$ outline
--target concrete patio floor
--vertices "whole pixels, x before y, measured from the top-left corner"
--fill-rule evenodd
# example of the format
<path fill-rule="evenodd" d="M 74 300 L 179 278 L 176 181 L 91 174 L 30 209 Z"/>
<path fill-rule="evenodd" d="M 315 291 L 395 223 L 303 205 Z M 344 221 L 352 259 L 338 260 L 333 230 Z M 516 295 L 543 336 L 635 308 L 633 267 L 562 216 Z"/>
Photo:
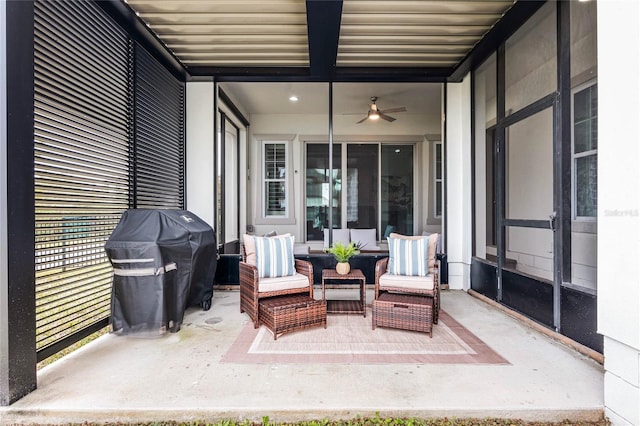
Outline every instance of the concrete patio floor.
<path fill-rule="evenodd" d="M 0 407 L 0 424 L 56 424 L 74 422 L 212 421 L 224 419 L 261 421 L 264 415 L 277 422 L 319 419 L 349 419 L 358 416 L 442 417 L 475 418 L 493 417 L 543 421 L 580 420 L 597 421 L 603 416 L 603 370 L 600 364 L 462 291 L 442 291 L 442 307 L 450 315 L 509 361 L 508 365 L 428 364 L 232 364 L 219 362 L 248 320 L 248 315 L 239 313 L 239 292 L 215 290 L 212 310 L 188 309 L 181 332 L 156 338 L 105 335 L 39 371 L 37 390 L 8 407 Z M 368 289 L 369 302 L 373 293 Z"/>

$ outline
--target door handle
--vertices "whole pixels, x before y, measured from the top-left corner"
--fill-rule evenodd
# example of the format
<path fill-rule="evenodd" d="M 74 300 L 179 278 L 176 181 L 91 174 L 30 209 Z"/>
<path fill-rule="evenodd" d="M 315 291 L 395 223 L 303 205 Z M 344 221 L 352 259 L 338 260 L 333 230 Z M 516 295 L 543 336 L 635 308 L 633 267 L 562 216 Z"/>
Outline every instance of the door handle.
<path fill-rule="evenodd" d="M 549 229 L 554 230 L 555 230 L 555 223 L 557 215 L 556 211 L 555 211 L 550 215 L 549 216 Z"/>

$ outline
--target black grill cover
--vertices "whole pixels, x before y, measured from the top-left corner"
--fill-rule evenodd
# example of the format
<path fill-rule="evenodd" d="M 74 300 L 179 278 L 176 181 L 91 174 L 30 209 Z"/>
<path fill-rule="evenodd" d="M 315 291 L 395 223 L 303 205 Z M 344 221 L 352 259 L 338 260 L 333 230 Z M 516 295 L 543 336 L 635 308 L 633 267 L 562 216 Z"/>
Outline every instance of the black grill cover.
<path fill-rule="evenodd" d="M 214 231 L 207 223 L 189 211 L 181 210 L 162 210 L 137 209 L 125 211 L 105 245 L 105 249 L 114 269 L 111 308 L 111 332 L 123 334 L 160 334 L 168 330 L 172 332 L 179 332 L 186 306 L 201 305 L 206 311 L 211 305 L 214 279 L 217 262 L 216 239 Z"/>

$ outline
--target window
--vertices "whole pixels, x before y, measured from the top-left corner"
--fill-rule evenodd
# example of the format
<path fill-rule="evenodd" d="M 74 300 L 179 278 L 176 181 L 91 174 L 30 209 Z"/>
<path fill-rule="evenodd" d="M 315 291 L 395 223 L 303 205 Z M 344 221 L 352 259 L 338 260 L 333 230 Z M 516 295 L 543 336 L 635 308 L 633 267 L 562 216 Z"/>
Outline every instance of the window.
<path fill-rule="evenodd" d="M 442 154 L 442 142 L 435 142 L 434 168 L 433 166 L 434 174 L 434 183 L 435 187 L 434 196 L 435 196 L 434 203 L 434 217 L 439 218 L 442 216 L 442 196 L 443 185 Z"/>
<path fill-rule="evenodd" d="M 263 214 L 265 218 L 280 217 L 288 217 L 287 188 L 287 144 L 284 142 L 265 142 L 263 146 L 264 171 L 263 174 Z"/>
<path fill-rule="evenodd" d="M 385 233 L 396 232 L 412 235 L 414 231 L 414 145 L 407 143 L 336 143 L 333 147 L 332 171 L 329 167 L 328 144 L 310 143 L 306 144 L 306 241 L 323 240 L 323 229 L 329 226 L 328 207 L 330 195 L 332 196 L 333 216 L 333 228 L 376 229 L 378 239 L 384 239 Z M 331 172 L 333 187 L 329 189 L 329 178 Z"/>
<path fill-rule="evenodd" d="M 597 84 L 592 83 L 585 86 L 579 86 L 574 92 L 572 97 L 573 121 L 572 133 L 573 139 L 573 148 L 574 218 L 595 218 L 597 210 Z"/>

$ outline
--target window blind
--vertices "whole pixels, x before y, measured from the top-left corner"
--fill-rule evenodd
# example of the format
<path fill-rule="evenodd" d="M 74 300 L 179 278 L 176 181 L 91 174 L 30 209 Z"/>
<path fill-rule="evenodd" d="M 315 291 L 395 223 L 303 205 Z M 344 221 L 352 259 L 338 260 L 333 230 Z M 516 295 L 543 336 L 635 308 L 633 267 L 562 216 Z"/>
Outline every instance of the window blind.
<path fill-rule="evenodd" d="M 142 47 L 136 44 L 135 97 L 135 180 L 136 208 L 184 208 L 185 134 L 184 112 L 185 86 L 169 72 Z"/>
<path fill-rule="evenodd" d="M 265 216 L 286 216 L 286 145 L 283 143 L 265 143 L 264 148 L 264 168 L 265 172 L 264 179 L 265 184 L 264 188 L 265 194 Z"/>
<path fill-rule="evenodd" d="M 129 103 L 129 44 L 127 36 L 91 2 L 63 1 L 38 1 L 35 5 L 35 141 L 34 169 L 35 177 L 36 253 L 36 346 L 40 360 L 107 323 L 110 310 L 111 268 L 102 246 L 119 220 L 122 211 L 129 207 L 129 142 L 131 121 Z"/>

